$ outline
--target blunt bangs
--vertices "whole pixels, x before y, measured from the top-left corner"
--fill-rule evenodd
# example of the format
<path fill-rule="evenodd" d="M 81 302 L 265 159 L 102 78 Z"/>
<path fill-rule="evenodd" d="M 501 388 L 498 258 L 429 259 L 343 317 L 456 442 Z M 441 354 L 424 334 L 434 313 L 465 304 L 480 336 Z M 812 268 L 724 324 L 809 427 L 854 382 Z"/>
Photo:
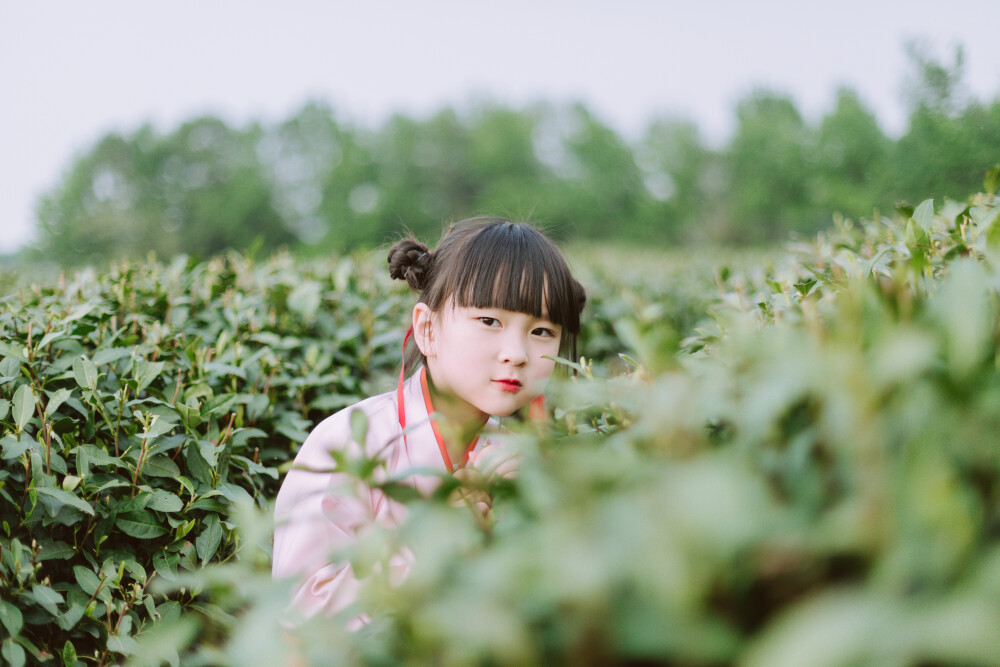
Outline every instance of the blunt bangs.
<path fill-rule="evenodd" d="M 532 227 L 504 221 L 485 227 L 480 233 L 470 237 L 456 250 L 463 258 L 464 270 L 449 272 L 440 299 L 452 297 L 460 307 L 498 308 L 549 320 L 572 334 L 579 333 L 579 313 L 574 297 L 572 277 L 558 249 L 548 238 Z"/>
<path fill-rule="evenodd" d="M 562 328 L 559 355 L 572 360 L 576 359 L 576 338 L 580 331 L 580 311 L 585 301 L 583 289 L 574 279 L 558 247 L 544 234 L 530 224 L 512 222 L 503 218 L 479 217 L 456 222 L 446 231 L 433 255 L 433 259 L 423 279 L 427 283 L 421 292 L 420 301 L 428 305 L 433 312 L 439 312 L 450 302 L 465 308 L 497 308 L 548 320 Z M 424 359 L 417 349 L 410 361 L 411 365 Z"/>

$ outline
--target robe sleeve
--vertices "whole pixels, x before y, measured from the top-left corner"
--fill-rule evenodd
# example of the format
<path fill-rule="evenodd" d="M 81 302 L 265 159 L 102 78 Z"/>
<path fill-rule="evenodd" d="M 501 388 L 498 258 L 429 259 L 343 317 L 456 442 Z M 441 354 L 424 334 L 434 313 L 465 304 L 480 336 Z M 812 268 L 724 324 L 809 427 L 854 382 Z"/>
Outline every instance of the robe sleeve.
<path fill-rule="evenodd" d="M 335 448 L 344 449 L 349 455 L 360 454 L 360 445 L 350 442 L 350 409 L 360 409 L 356 406 L 329 417 L 316 427 L 304 443 L 281 487 L 275 503 L 275 529 L 272 574 L 276 579 L 295 578 L 292 608 L 297 615 L 308 617 L 318 614 L 334 615 L 356 600 L 359 585 L 348 562 L 336 559 L 336 555 L 356 541 L 359 532 L 374 521 L 373 494 L 369 488 L 345 474 L 334 472 L 312 472 L 308 469 L 328 470 L 336 465 L 328 453 Z M 373 436 L 370 425 L 369 440 Z"/>

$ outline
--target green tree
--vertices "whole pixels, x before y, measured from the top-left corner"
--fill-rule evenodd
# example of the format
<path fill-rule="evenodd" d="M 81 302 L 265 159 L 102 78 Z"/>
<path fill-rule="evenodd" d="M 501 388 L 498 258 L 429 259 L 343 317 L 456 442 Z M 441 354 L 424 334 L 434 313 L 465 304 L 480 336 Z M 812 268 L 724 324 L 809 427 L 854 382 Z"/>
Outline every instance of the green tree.
<path fill-rule="evenodd" d="M 255 126 L 238 133 L 217 118 L 205 117 L 187 122 L 171 135 L 160 137 L 147 125 L 130 136 L 108 135 L 74 164 L 58 186 L 40 201 L 38 212 L 40 236 L 38 248 L 45 256 L 67 265 L 141 255 L 151 251 L 165 258 L 180 252 L 212 254 L 229 247 L 246 248 L 258 238 L 273 246 L 294 242 L 294 237 L 272 205 L 269 187 L 255 154 L 255 144 L 261 130 Z"/>
<path fill-rule="evenodd" d="M 718 203 L 723 195 L 723 175 L 716 155 L 704 146 L 697 126 L 690 121 L 672 118 L 660 118 L 651 123 L 635 150 L 636 160 L 642 171 L 644 184 L 649 196 L 641 213 L 645 234 L 647 238 L 673 241 L 712 238 L 719 232 L 712 223 L 718 223 Z"/>
<path fill-rule="evenodd" d="M 897 142 L 892 155 L 892 170 L 895 186 L 891 194 L 898 199 L 914 201 L 927 193 L 959 199 L 981 187 L 984 173 L 1000 160 L 1000 100 L 986 105 L 970 99 L 964 92 L 964 59 L 961 47 L 956 47 L 952 65 L 943 64 L 930 55 L 927 43 L 911 42 L 907 48 L 911 71 L 909 76 L 906 96 L 911 106 L 907 132 Z"/>
<path fill-rule="evenodd" d="M 904 102 L 913 110 L 923 108 L 954 116 L 964 107 L 966 96 L 964 82 L 965 66 L 964 49 L 960 44 L 955 47 L 951 65 L 943 62 L 931 54 L 931 44 L 926 40 L 910 40 L 904 45 L 909 67 L 903 90 Z"/>
<path fill-rule="evenodd" d="M 763 241 L 783 238 L 789 230 L 808 232 L 820 225 L 811 215 L 809 186 L 812 166 L 806 155 L 811 139 L 810 132 L 790 97 L 764 90 L 757 90 L 739 102 L 737 108 L 737 128 L 728 148 L 728 189 L 730 193 L 730 241 Z"/>
<path fill-rule="evenodd" d="M 368 236 L 382 242 L 405 227 L 423 238 L 435 238 L 440 234 L 442 221 L 473 215 L 480 186 L 469 168 L 468 129 L 453 109 L 447 107 L 423 122 L 398 114 L 389 119 L 379 130 L 374 142 L 376 184 L 381 194 L 379 212 L 373 227 L 366 230 Z"/>
<path fill-rule="evenodd" d="M 495 104 L 483 104 L 474 109 L 469 118 L 469 167 L 474 179 L 479 185 L 476 207 L 479 212 L 501 215 L 516 219 L 531 219 L 538 208 L 548 197 L 548 189 L 553 186 L 554 176 L 540 161 L 535 150 L 534 138 L 538 128 L 538 113 L 533 109 L 517 110 Z"/>
<path fill-rule="evenodd" d="M 884 191 L 891 142 L 880 129 L 874 115 L 862 102 L 855 91 L 845 88 L 838 91 L 834 109 L 822 119 L 817 135 L 816 162 L 815 206 L 821 211 L 836 212 L 855 218 L 870 216 L 875 207 L 891 204 L 886 199 Z"/>
<path fill-rule="evenodd" d="M 360 130 L 337 120 L 334 110 L 325 104 L 310 102 L 279 126 L 266 132 L 258 144 L 258 155 L 267 173 L 277 207 L 306 248 L 317 251 L 342 250 L 369 240 L 367 229 L 373 225 L 379 210 L 380 190 L 375 186 L 377 174 L 371 147 L 372 138 L 370 132 Z"/>
<path fill-rule="evenodd" d="M 641 203 L 648 196 L 631 148 L 620 135 L 599 120 L 582 104 L 577 103 L 566 107 L 538 106 L 539 122 L 535 139 L 536 152 L 555 177 L 546 200 L 539 205 L 540 217 L 566 226 L 582 238 L 605 239 L 620 239 L 636 238 L 642 231 L 637 218 Z"/>

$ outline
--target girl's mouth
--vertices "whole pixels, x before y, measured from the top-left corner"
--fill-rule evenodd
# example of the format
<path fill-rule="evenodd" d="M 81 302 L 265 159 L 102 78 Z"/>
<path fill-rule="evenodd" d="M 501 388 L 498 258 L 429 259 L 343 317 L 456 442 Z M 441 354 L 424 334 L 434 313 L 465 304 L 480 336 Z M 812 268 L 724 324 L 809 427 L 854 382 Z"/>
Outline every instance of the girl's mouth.
<path fill-rule="evenodd" d="M 515 393 L 519 391 L 522 386 L 521 382 L 515 379 L 501 379 L 499 380 L 495 380 L 503 391 L 511 393 Z"/>

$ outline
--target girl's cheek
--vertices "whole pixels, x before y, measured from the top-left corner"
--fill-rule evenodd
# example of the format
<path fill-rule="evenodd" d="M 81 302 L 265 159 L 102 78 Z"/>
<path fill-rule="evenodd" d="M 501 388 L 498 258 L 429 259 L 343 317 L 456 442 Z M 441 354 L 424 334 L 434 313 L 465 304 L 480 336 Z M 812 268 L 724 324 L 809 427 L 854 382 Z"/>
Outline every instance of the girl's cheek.
<path fill-rule="evenodd" d="M 544 364 L 541 368 L 543 379 L 543 381 L 547 381 L 554 371 L 555 362 L 550 359 L 543 359 Z"/>

